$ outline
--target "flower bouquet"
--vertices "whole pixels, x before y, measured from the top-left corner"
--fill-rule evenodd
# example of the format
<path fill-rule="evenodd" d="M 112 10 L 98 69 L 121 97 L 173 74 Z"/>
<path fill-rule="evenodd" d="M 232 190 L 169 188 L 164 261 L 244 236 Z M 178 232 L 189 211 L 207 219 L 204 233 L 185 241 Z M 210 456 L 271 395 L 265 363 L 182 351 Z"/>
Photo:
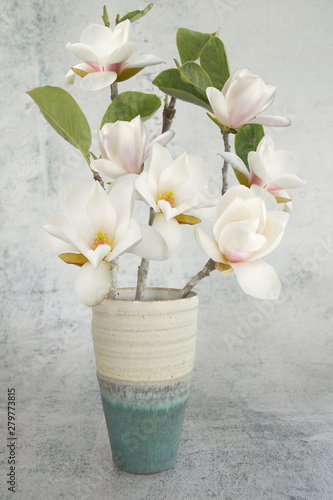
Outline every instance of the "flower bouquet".
<path fill-rule="evenodd" d="M 132 41 L 132 24 L 151 10 L 151 3 L 144 9 L 116 17 L 115 26 L 111 28 L 106 7 L 103 12 L 104 25 L 90 24 L 81 34 L 80 43 L 67 43 L 67 49 L 81 62 L 71 67 L 65 78 L 69 85 L 79 78 L 81 88 L 92 93 L 95 98 L 110 89 L 111 102 L 101 120 L 99 135 L 99 151 L 91 151 L 92 136 L 89 124 L 82 110 L 68 92 L 58 87 L 44 86 L 28 92 L 48 122 L 63 138 L 80 151 L 91 173 L 91 181 L 74 185 L 65 201 L 65 214 L 52 215 L 43 225 L 40 241 L 44 249 L 56 252 L 63 261 L 79 267 L 74 286 L 79 300 L 94 310 L 92 327 L 98 377 L 114 462 L 121 468 L 136 473 L 151 473 L 166 469 L 175 462 L 193 365 L 198 297 L 191 289 L 215 269 L 222 274 L 233 272 L 243 292 L 258 298 L 276 300 L 282 287 L 273 267 L 262 259 L 279 245 L 291 212 L 290 190 L 306 184 L 297 175 L 297 160 L 293 152 L 276 151 L 271 137 L 265 134 L 263 127 L 283 127 L 291 125 L 287 118 L 261 114 L 272 104 L 277 88 L 267 84 L 248 69 L 238 69 L 231 74 L 224 45 L 217 33 L 210 34 L 179 28 L 175 37 L 180 60 L 175 60 L 175 67 L 163 70 L 153 81 L 158 95 L 131 91 L 120 92 L 118 84 L 133 77 L 146 67 L 164 63 L 154 55 L 135 56 L 136 46 Z M 203 108 L 203 121 L 210 119 L 216 126 L 216 140 L 224 143 L 221 164 L 221 190 L 209 187 L 209 169 L 204 159 L 185 153 L 173 159 L 166 147 L 175 135 L 171 129 L 178 99 Z M 207 264 L 180 289 L 146 288 L 150 260 L 164 261 L 180 243 L 184 225 L 193 226 L 197 249 L 207 255 Z M 136 289 L 117 289 L 117 276 L 121 269 L 121 255 L 131 253 L 140 257 Z M 145 123 L 161 106 L 160 94 L 165 93 L 161 133 L 149 144 Z M 139 204 L 147 205 L 147 224 L 138 223 L 135 210 Z M 228 164 L 232 167 L 239 183 L 228 189 Z M 212 221 L 212 234 L 208 234 L 199 228 L 202 220 Z M 229 136 L 234 137 L 234 153 L 230 151 Z"/>

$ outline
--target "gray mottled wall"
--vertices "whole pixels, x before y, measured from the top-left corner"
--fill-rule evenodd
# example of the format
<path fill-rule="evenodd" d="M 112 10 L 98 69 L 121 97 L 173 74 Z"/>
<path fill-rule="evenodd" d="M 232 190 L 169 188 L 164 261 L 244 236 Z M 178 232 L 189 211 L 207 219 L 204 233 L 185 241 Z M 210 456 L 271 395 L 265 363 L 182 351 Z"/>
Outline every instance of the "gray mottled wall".
<path fill-rule="evenodd" d="M 216 411 L 225 399 L 244 402 L 252 410 L 287 414 L 292 425 L 301 417 L 306 423 L 319 422 L 316 433 L 333 439 L 328 415 L 332 408 L 332 269 L 333 247 L 332 222 L 333 149 L 332 58 L 332 4 L 330 0 L 307 2 L 300 0 L 246 0 L 167 1 L 157 0 L 151 13 L 133 25 L 133 36 L 140 54 L 151 53 L 161 56 L 170 67 L 176 55 L 175 34 L 178 26 L 210 32 L 218 29 L 227 49 L 231 68 L 248 67 L 279 89 L 270 112 L 290 117 L 293 125 L 287 129 L 270 129 L 277 148 L 294 151 L 300 159 L 300 177 L 307 179 L 307 187 L 294 193 L 293 213 L 281 246 L 267 259 L 276 267 L 282 282 L 281 298 L 272 304 L 243 295 L 233 275 L 214 274 L 198 286 L 201 304 L 193 400 L 193 407 L 211 404 Z M 84 110 L 94 131 L 95 151 L 98 123 L 109 102 L 108 92 L 94 94 L 82 92 L 77 81 L 73 88 L 65 86 L 64 77 L 74 59 L 65 49 L 65 43 L 78 41 L 81 31 L 91 22 L 101 23 L 103 1 L 73 0 L 13 2 L 3 2 L 0 19 L 1 61 L 0 98 L 1 146 L 0 150 L 1 224 L 1 319 L 2 350 L 1 378 L 6 385 L 15 385 L 20 393 L 22 442 L 22 467 L 35 462 L 48 478 L 47 458 L 42 460 L 43 441 L 38 430 L 32 423 L 23 431 L 24 423 L 38 418 L 37 397 L 52 433 L 55 414 L 59 420 L 65 400 L 72 412 L 79 403 L 69 395 L 71 388 L 87 404 L 92 393 L 84 394 L 84 387 L 93 376 L 94 365 L 90 334 L 90 310 L 78 303 L 73 287 L 76 270 L 40 249 L 37 238 L 41 225 L 47 216 L 62 209 L 63 201 L 73 182 L 91 179 L 89 172 L 80 156 L 49 127 L 25 91 L 37 86 L 49 84 L 68 88 Z M 216 128 L 199 108 L 179 101 L 174 126 L 176 136 L 169 149 L 175 157 L 183 151 L 206 158 L 211 170 L 212 183 L 219 174 L 222 160 L 216 155 L 224 147 Z M 152 265 L 151 284 L 180 287 L 203 266 L 205 258 L 195 246 L 192 231 L 185 229 L 184 242 L 169 262 Z M 153 91 L 151 80 L 162 68 L 151 67 L 123 85 L 122 89 Z M 321 479 L 320 465 L 324 479 L 330 473 L 323 457 L 313 481 L 319 498 L 330 498 L 333 486 Z M 120 285 L 133 285 L 138 262 L 135 257 L 124 257 L 120 279 Z M 111 16 L 146 6 L 144 1 L 109 1 L 108 9 Z M 160 132 L 161 117 L 158 112 L 148 126 L 151 139 Z M 56 499 L 57 486 L 51 482 L 51 491 Z M 76 444 L 83 454 L 85 444 L 83 440 Z M 82 402 L 80 418 L 87 424 Z M 255 491 L 252 498 L 269 498 Z M 299 488 L 305 499 L 311 494 Z M 61 475 L 65 492 L 66 473 Z M 46 433 L 45 418 L 40 427 Z M 207 498 L 208 485 L 201 498 Z M 329 445 L 323 437 L 323 449 Z"/>

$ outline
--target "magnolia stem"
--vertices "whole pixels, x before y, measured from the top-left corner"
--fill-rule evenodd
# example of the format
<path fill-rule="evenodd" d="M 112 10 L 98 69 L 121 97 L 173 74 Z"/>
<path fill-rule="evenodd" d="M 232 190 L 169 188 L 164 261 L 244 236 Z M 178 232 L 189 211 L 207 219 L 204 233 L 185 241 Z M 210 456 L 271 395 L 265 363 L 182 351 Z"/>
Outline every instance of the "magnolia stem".
<path fill-rule="evenodd" d="M 138 268 L 138 275 L 136 293 L 135 300 L 143 300 L 144 298 L 149 267 L 149 263 L 150 263 L 149 259 L 143 258 L 142 257 L 140 265 Z M 153 208 L 150 208 L 149 218 L 148 225 L 152 226 L 155 216 L 155 212 Z"/>
<path fill-rule="evenodd" d="M 110 87 L 111 91 L 111 101 L 113 101 L 118 94 L 118 86 L 116 82 L 115 82 L 113 83 L 112 83 Z"/>
<path fill-rule="evenodd" d="M 183 298 L 187 296 L 190 292 L 197 284 L 200 281 L 204 278 L 210 275 L 211 272 L 216 269 L 215 266 L 215 262 L 213 259 L 209 259 L 206 263 L 202 270 L 197 273 L 185 286 L 181 291 L 180 298 Z"/>
<path fill-rule="evenodd" d="M 163 113 L 163 118 L 162 133 L 168 131 L 171 127 L 173 120 L 174 117 L 176 113 L 175 105 L 177 99 L 173 97 L 172 97 L 169 104 L 165 104 L 164 106 Z"/>
<path fill-rule="evenodd" d="M 223 195 L 228 189 L 228 163 L 225 159 L 223 164 L 222 171 L 222 187 L 221 194 Z M 222 130 L 221 131 L 223 137 L 224 147 L 225 152 L 229 152 L 230 151 L 229 138 L 229 133 Z"/>
<path fill-rule="evenodd" d="M 135 300 L 143 300 L 144 298 L 149 268 L 149 259 L 142 258 L 140 265 L 138 268 L 137 281 L 136 295 Z M 162 133 L 168 131 L 171 127 L 176 111 L 175 106 L 176 102 L 176 98 L 172 97 L 169 103 L 165 102 L 163 113 Z M 149 220 L 148 225 L 152 226 L 154 220 L 155 214 L 154 209 L 150 208 Z"/>
<path fill-rule="evenodd" d="M 107 298 L 116 298 L 117 290 L 117 286 L 119 267 L 119 259 L 118 257 L 116 258 L 110 262 L 110 266 L 111 280 L 109 292 L 107 296 Z M 111 101 L 115 100 L 114 99 L 118 94 L 118 86 L 116 82 L 115 82 L 110 85 L 111 92 Z M 100 177 L 98 173 L 95 173 L 94 176 L 95 180 L 98 180 L 102 185 L 104 189 L 104 184 Z"/>

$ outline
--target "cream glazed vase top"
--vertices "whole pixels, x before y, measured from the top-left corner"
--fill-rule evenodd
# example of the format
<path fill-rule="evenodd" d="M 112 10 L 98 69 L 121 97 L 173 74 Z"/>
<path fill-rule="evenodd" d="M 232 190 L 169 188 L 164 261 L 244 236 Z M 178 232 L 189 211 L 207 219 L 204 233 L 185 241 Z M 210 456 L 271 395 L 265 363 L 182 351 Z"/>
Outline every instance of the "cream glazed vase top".
<path fill-rule="evenodd" d="M 132 472 L 147 474 L 161 471 L 171 467 L 176 460 L 179 440 L 190 386 L 190 379 L 194 361 L 196 338 L 198 306 L 198 296 L 192 292 L 185 298 L 179 299 L 179 289 L 147 288 L 144 301 L 134 301 L 135 289 L 124 289 L 118 290 L 116 299 L 107 299 L 101 304 L 93 308 L 92 331 L 98 378 L 114 463 L 122 469 Z"/>

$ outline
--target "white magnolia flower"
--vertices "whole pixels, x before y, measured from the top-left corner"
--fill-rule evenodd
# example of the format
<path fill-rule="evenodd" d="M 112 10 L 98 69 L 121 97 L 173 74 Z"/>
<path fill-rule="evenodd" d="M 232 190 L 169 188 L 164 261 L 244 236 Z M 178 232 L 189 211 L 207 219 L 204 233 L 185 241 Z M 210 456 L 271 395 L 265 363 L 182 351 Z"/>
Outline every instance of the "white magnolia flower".
<path fill-rule="evenodd" d="M 249 69 L 241 69 L 233 73 L 226 82 L 221 92 L 214 87 L 207 87 L 206 93 L 216 119 L 219 123 L 228 129 L 238 129 L 242 128 L 249 123 L 260 124 L 268 126 L 286 126 L 290 125 L 290 121 L 284 117 L 276 116 L 258 116 L 272 104 L 277 87 L 265 84 L 261 77 L 253 74 Z"/>
<path fill-rule="evenodd" d="M 232 153 L 221 153 L 221 156 L 237 170 L 241 173 L 244 181 L 244 185 L 250 187 L 254 185 L 259 186 L 276 197 L 277 202 L 286 202 L 290 201 L 289 196 L 284 190 L 294 188 L 303 187 L 306 183 L 296 175 L 298 168 L 298 160 L 295 154 L 291 152 L 281 150 L 275 151 L 275 147 L 273 141 L 270 136 L 265 135 L 258 145 L 256 152 L 252 151 L 248 154 L 249 171 L 241 158 Z"/>
<path fill-rule="evenodd" d="M 173 138 L 174 132 L 168 131 L 157 137 L 148 148 L 146 148 L 147 134 L 145 125 L 141 121 L 140 114 L 129 122 L 125 121 L 118 121 L 114 123 L 105 123 L 99 133 L 99 143 L 102 159 L 95 160 L 91 165 L 93 169 L 113 179 L 115 179 L 126 174 L 131 173 L 137 174 L 141 172 L 145 160 L 149 154 L 152 144 L 157 143 L 165 145 Z"/>
<path fill-rule="evenodd" d="M 165 238 L 170 250 L 176 247 L 180 240 L 180 231 L 179 224 L 194 224 L 200 222 L 193 214 L 206 217 L 209 209 L 216 214 L 216 207 L 219 195 L 213 196 L 206 186 L 208 181 L 208 171 L 207 166 L 203 159 L 183 154 L 173 161 L 169 152 L 159 144 L 153 144 L 147 163 L 147 171 L 142 172 L 135 182 L 136 190 L 142 198 L 155 212 L 154 226 Z"/>
<path fill-rule="evenodd" d="M 66 48 L 84 62 L 75 66 L 67 73 L 66 78 L 67 83 L 73 84 L 76 73 L 82 78 L 81 85 L 82 89 L 94 91 L 104 89 L 116 81 L 124 81 L 137 73 L 147 66 L 159 64 L 163 62 L 160 58 L 150 55 L 146 55 L 134 58 L 129 60 L 136 48 L 135 44 L 131 42 L 132 36 L 132 27 L 129 19 L 117 24 L 113 31 L 108 27 L 96 24 L 92 24 L 83 30 L 80 39 L 80 43 L 67 43 Z"/>
<path fill-rule="evenodd" d="M 258 298 L 267 299 L 277 299 L 281 286 L 278 276 L 272 266 L 260 259 L 276 248 L 281 241 L 289 216 L 286 212 L 274 210 L 267 210 L 265 203 L 261 198 L 255 196 L 249 188 L 238 185 L 229 189 L 221 199 L 218 206 L 218 219 L 213 228 L 215 240 L 196 227 L 195 232 L 196 239 L 200 249 L 216 262 L 216 267 L 222 272 L 234 271 L 241 287 L 245 293 Z"/>
<path fill-rule="evenodd" d="M 163 260 L 168 257 L 166 244 L 160 234 L 148 226 L 140 226 L 132 216 L 134 197 L 133 182 L 123 182 L 112 189 L 109 196 L 105 192 L 99 183 L 80 183 L 73 187 L 66 199 L 65 204 L 66 215 L 57 214 L 51 217 L 45 222 L 40 239 L 42 246 L 47 250 L 58 252 L 64 261 L 81 267 L 78 273 L 75 283 L 75 289 L 81 302 L 88 306 L 94 306 L 102 302 L 108 293 L 111 283 L 110 262 L 117 257 L 127 252 L 157 260 Z"/>

